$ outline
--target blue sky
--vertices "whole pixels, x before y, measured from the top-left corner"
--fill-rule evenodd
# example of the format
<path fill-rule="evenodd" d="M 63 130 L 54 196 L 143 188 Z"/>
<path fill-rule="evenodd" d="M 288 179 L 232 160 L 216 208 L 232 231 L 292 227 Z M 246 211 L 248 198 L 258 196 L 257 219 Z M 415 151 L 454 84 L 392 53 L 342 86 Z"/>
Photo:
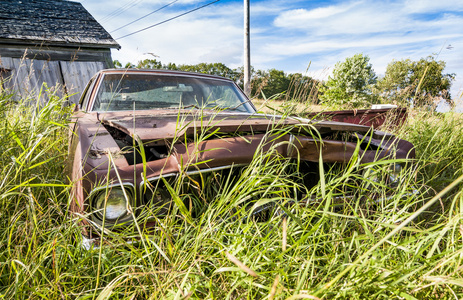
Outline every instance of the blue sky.
<path fill-rule="evenodd" d="M 336 62 L 358 53 L 368 55 L 377 75 L 381 77 L 390 61 L 409 58 L 415 60 L 432 55 L 438 55 L 438 59 L 447 61 L 446 73 L 457 73 L 457 79 L 453 84 L 451 92 L 454 99 L 463 103 L 463 0 L 410 0 L 390 1 L 364 0 L 354 1 L 266 0 L 251 0 L 251 63 L 257 70 L 274 68 L 291 73 L 297 72 L 305 73 L 309 65 L 308 75 L 321 79 L 326 79 Z M 81 0 L 84 6 L 122 46 L 121 50 L 112 52 L 113 58 L 124 62 L 133 62 L 156 55 L 163 63 L 192 64 L 203 62 L 221 62 L 233 68 L 243 65 L 243 0 L 222 0 L 207 7 L 137 34 L 121 39 L 117 38 L 165 20 L 213 1 L 191 0 L 180 0 L 140 21 L 116 31 L 114 30 L 169 3 L 174 0 Z M 116 17 L 113 12 L 128 7 Z"/>

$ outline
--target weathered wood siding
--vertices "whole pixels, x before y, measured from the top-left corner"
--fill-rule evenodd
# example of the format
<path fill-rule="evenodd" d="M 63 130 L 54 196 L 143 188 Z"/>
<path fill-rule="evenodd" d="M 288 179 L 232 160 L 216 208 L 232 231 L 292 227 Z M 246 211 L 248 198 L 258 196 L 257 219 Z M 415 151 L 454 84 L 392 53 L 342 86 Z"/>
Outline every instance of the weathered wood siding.
<path fill-rule="evenodd" d="M 14 91 L 16 98 L 26 98 L 30 97 L 35 98 L 39 97 L 39 99 L 42 103 L 48 101 L 48 97 L 47 93 L 40 93 L 41 90 L 45 83 L 51 92 L 55 92 L 57 96 L 61 97 L 67 94 L 71 103 L 77 103 L 80 98 L 81 93 L 92 76 L 98 71 L 105 68 L 104 62 L 78 62 L 37 60 L 0 57 L 0 68 L 10 69 L 10 78 L 3 83 L 5 88 Z"/>
<path fill-rule="evenodd" d="M 60 66 L 62 73 L 67 93 L 69 97 L 71 103 L 78 103 L 82 92 L 89 81 L 93 76 L 97 72 L 105 68 L 104 62 L 76 62 L 60 61 Z"/>
<path fill-rule="evenodd" d="M 39 97 L 42 103 L 49 100 L 46 92 L 40 92 L 45 83 L 51 92 L 55 91 L 57 96 L 62 97 L 64 94 L 62 87 L 63 87 L 63 81 L 59 69 L 59 62 L 21 59 L 1 57 L 0 67 L 11 70 L 9 79 L 4 82 L 4 87 L 14 92 L 16 98 L 35 98 Z"/>

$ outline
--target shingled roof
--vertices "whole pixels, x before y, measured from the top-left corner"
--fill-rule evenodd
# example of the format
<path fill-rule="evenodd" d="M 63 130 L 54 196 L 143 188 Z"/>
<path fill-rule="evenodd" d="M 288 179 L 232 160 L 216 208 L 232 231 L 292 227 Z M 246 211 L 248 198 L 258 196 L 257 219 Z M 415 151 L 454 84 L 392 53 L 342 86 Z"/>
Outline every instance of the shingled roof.
<path fill-rule="evenodd" d="M 63 46 L 94 47 L 103 48 L 120 48 L 120 46 L 111 36 L 92 16 L 80 3 L 70 1 L 58 0 L 0 0 L 0 42 L 9 42 L 19 44 L 29 43 Z"/>

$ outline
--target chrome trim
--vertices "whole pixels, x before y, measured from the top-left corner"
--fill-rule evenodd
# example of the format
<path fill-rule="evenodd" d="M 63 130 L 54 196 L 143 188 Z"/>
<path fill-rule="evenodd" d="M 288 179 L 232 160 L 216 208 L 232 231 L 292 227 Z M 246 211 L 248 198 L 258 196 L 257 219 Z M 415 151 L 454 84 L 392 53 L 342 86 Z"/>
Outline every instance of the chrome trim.
<path fill-rule="evenodd" d="M 202 73 L 191 72 L 183 71 L 170 70 L 158 69 L 142 69 L 124 68 L 119 69 L 105 69 L 98 72 L 101 74 L 106 74 L 110 75 L 117 74 L 148 74 L 164 76 L 179 76 L 183 77 L 202 78 L 215 79 L 228 82 L 234 83 L 234 81 L 228 78 L 220 76 Z"/>
<path fill-rule="evenodd" d="M 103 190 L 107 191 L 105 190 L 115 187 L 121 187 L 125 188 L 126 186 L 130 187 L 130 195 L 127 196 L 131 198 L 129 199 L 125 199 L 129 201 L 131 206 L 134 206 L 134 201 L 136 198 L 134 193 L 136 192 L 135 187 L 132 183 L 123 183 L 121 184 L 117 183 L 115 184 L 109 184 L 95 188 L 89 193 L 88 198 L 87 198 L 90 204 L 91 214 L 91 218 L 98 218 L 97 214 L 100 214 L 102 218 L 104 216 L 102 215 L 101 214 L 100 209 L 96 209 L 94 202 L 95 195 L 96 195 Z M 96 213 L 97 215 L 94 214 Z"/>
<path fill-rule="evenodd" d="M 188 175 L 195 175 L 201 173 L 205 173 L 217 171 L 227 169 L 231 169 L 234 167 L 241 167 L 249 165 L 247 164 L 233 164 L 231 165 L 222 166 L 198 170 L 186 171 L 185 173 Z M 146 182 L 141 180 L 139 188 L 140 196 L 142 198 L 143 193 L 142 190 L 146 183 L 156 181 L 162 178 L 167 178 L 177 176 L 180 174 L 178 173 L 168 173 L 170 174 L 156 176 L 148 179 Z"/>
<path fill-rule="evenodd" d="M 162 178 L 167 178 L 174 177 L 178 176 L 178 173 L 168 173 L 170 174 L 156 176 L 151 178 L 148 178 L 147 181 L 142 180 L 140 183 L 139 187 L 140 191 L 140 198 L 143 193 L 142 192 L 142 188 L 149 182 L 156 181 Z"/>
<path fill-rule="evenodd" d="M 100 246 L 99 242 L 101 238 L 89 238 L 82 234 L 81 235 L 82 240 L 80 246 L 84 249 L 88 251 L 92 249 L 98 249 Z M 310 203 L 323 201 L 323 198 L 307 198 L 299 201 L 294 201 L 291 203 L 298 203 L 302 205 L 309 205 Z M 264 206 L 258 207 L 250 214 L 254 215 L 259 213 L 267 209 L 272 208 L 269 206 Z M 334 199 L 337 200 L 341 200 L 345 199 L 349 200 L 354 199 L 355 196 L 351 195 L 347 195 L 343 196 L 335 196 Z M 387 196 L 385 197 L 381 197 L 377 199 L 373 201 L 378 204 L 384 201 L 389 200 L 395 196 Z M 409 197 L 415 195 L 420 194 L 419 190 L 415 189 L 410 192 L 404 194 L 403 197 Z M 283 217 L 287 215 L 278 208 L 278 216 Z M 132 244 L 137 241 L 127 241 L 128 244 Z M 92 226 L 96 226 L 93 221 L 89 220 Z M 174 175 L 173 173 L 169 175 Z M 245 216 L 242 220 L 246 218 Z"/>
<path fill-rule="evenodd" d="M 83 249 L 88 251 L 92 249 L 98 249 L 100 245 L 96 245 L 96 242 L 100 240 L 99 238 L 89 238 L 81 234 L 81 244 L 80 244 Z"/>
<path fill-rule="evenodd" d="M 95 250 L 105 246 L 105 244 L 104 243 L 102 247 L 101 241 L 101 237 L 90 238 L 81 233 L 81 241 L 80 245 L 85 251 Z M 124 240 L 126 244 L 133 245 L 131 244 L 137 245 L 142 240 L 134 240 L 135 237 L 129 236 L 128 237 L 124 237 Z M 149 236 L 145 237 L 146 240 L 153 240 L 153 237 Z M 102 241 L 112 240 L 106 236 L 105 236 Z M 132 240 L 127 240 L 130 239 Z"/>
<path fill-rule="evenodd" d="M 295 137 L 292 133 L 291 135 L 290 133 L 289 138 L 287 150 L 287 156 L 290 157 L 291 157 L 294 151 L 294 147 L 295 147 L 294 143 Z"/>
<path fill-rule="evenodd" d="M 88 195 L 88 199 L 91 200 L 92 195 L 102 190 L 105 190 L 114 187 L 126 186 L 130 186 L 131 188 L 132 194 L 135 190 L 135 186 L 131 183 L 125 182 L 127 183 L 118 184 L 120 183 L 109 184 L 92 189 L 90 193 Z"/>
<path fill-rule="evenodd" d="M 217 167 L 205 169 L 191 171 L 187 171 L 186 174 L 191 175 L 195 175 L 200 173 L 204 173 L 217 171 L 226 169 L 230 169 L 234 167 L 239 167 L 246 166 L 249 164 L 232 164 L 234 165 L 229 165 Z"/>
<path fill-rule="evenodd" d="M 232 84 L 236 88 L 238 97 L 242 103 L 240 104 L 249 109 L 253 112 L 247 112 L 251 114 L 258 112 L 251 100 L 244 93 L 239 86 L 231 79 L 220 76 L 213 75 L 201 73 L 188 72 L 182 71 L 162 70 L 140 69 L 108 69 L 99 71 L 95 76 L 101 77 L 95 79 L 95 83 L 90 87 L 92 92 L 98 92 L 103 81 L 106 75 L 112 75 L 141 74 L 155 76 L 175 77 L 196 78 L 196 79 L 213 80 L 225 82 Z M 92 101 L 91 106 L 86 112 L 95 112 L 94 107 L 95 99 L 97 95 L 90 95 Z M 119 110 L 115 111 L 110 111 L 106 110 L 99 113 L 115 112 L 119 112 Z M 153 110 L 151 109 L 144 109 L 147 110 Z M 142 110 L 136 110 L 139 111 L 144 111 Z"/>
<path fill-rule="evenodd" d="M 95 102 L 96 94 L 99 90 L 104 78 L 105 74 L 103 72 L 100 77 L 99 75 L 92 84 L 91 89 L 91 93 L 89 96 L 89 103 L 86 104 L 91 106 L 89 108 L 86 112 L 94 112 L 93 109 Z M 91 104 L 90 102 L 91 100 Z"/>

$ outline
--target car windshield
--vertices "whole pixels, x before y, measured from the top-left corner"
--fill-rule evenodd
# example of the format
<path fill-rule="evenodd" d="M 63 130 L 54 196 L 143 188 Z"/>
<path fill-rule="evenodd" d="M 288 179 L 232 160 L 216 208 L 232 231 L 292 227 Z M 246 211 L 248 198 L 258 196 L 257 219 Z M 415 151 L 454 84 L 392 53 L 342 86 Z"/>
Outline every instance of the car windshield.
<path fill-rule="evenodd" d="M 247 100 L 235 85 L 231 82 L 225 80 L 204 78 L 190 76 L 155 74 L 106 74 L 101 83 L 93 105 L 93 111 L 122 111 L 126 110 L 175 109 L 183 108 L 196 109 L 206 109 L 229 110 L 252 113 L 254 110 Z"/>

